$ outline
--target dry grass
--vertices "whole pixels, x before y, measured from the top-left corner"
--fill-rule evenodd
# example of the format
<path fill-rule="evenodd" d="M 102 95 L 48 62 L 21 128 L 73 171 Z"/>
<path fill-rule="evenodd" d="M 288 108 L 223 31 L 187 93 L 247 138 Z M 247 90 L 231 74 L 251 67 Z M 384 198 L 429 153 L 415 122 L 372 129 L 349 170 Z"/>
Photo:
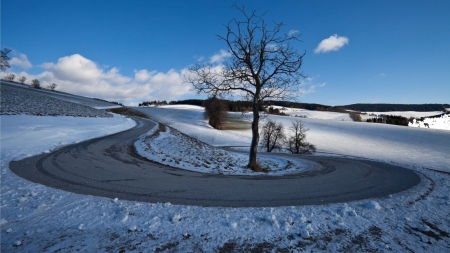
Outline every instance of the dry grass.
<path fill-rule="evenodd" d="M 126 107 L 121 107 L 119 108 L 114 108 L 105 110 L 109 112 L 110 112 L 127 116 L 134 116 L 138 117 L 145 118 L 149 119 L 149 117 L 143 113 L 140 112 L 130 108 Z"/>
<path fill-rule="evenodd" d="M 222 130 L 247 130 L 251 129 L 251 123 L 242 119 L 228 116 L 228 117 L 225 118 Z"/>

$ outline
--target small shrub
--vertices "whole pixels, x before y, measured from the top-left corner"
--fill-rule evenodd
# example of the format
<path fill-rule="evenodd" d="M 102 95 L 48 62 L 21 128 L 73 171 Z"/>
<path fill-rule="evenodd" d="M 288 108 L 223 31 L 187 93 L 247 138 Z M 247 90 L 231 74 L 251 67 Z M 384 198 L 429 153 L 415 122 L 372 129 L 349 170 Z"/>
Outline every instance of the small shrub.
<path fill-rule="evenodd" d="M 20 83 L 24 84 L 24 82 L 28 79 L 24 76 L 20 76 L 18 80 L 20 81 Z"/>
<path fill-rule="evenodd" d="M 10 74 L 5 75 L 5 80 L 10 81 L 14 81 L 15 77 L 15 74 L 10 73 Z"/>
<path fill-rule="evenodd" d="M 49 89 L 53 91 L 54 91 L 57 86 L 57 84 L 55 83 L 50 83 L 49 85 L 48 83 L 48 87 L 47 85 L 48 89 Z"/>
<path fill-rule="evenodd" d="M 31 82 L 31 86 L 37 89 L 40 89 L 41 88 L 40 83 L 41 82 L 37 79 L 33 79 Z"/>
<path fill-rule="evenodd" d="M 210 98 L 206 100 L 205 100 L 203 104 L 205 108 L 205 118 L 209 118 L 209 123 L 213 128 L 221 130 L 223 127 L 224 122 L 227 115 L 226 107 L 226 103 L 215 96 L 214 96 Z"/>

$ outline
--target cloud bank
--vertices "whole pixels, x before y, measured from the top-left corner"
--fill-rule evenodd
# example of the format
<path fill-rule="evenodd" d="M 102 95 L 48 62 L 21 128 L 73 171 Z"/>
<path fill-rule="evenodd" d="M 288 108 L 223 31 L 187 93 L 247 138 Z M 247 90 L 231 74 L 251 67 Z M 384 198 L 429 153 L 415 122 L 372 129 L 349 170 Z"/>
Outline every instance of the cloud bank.
<path fill-rule="evenodd" d="M 349 39 L 347 37 L 343 36 L 339 36 L 335 34 L 321 41 L 315 49 L 314 51 L 316 54 L 319 53 L 326 53 L 332 51 L 337 51 L 343 47 L 345 45 L 349 43 Z"/>
<path fill-rule="evenodd" d="M 111 101 L 116 101 L 130 105 L 134 105 L 138 102 L 150 100 L 176 100 L 185 95 L 195 95 L 191 90 L 192 86 L 182 82 L 184 75 L 188 74 L 187 68 L 177 71 L 172 69 L 166 72 L 150 71 L 146 69 L 135 70 L 132 77 L 122 75 L 117 67 L 113 67 L 108 69 L 102 68 L 92 61 L 79 54 L 72 55 L 59 58 L 56 63 L 48 62 L 39 65 L 46 70 L 38 75 L 30 75 L 25 72 L 17 73 L 17 75 L 23 75 L 27 77 L 27 83 L 34 79 L 38 79 L 44 87 L 48 84 L 53 82 L 58 85 L 58 90 L 84 96 L 105 99 Z"/>
<path fill-rule="evenodd" d="M 115 67 L 103 67 L 91 60 L 79 54 L 73 54 L 73 55 L 61 57 L 55 62 L 46 62 L 37 66 L 45 70 L 39 74 L 31 75 L 24 71 L 17 73 L 12 72 L 18 76 L 25 76 L 27 79 L 26 83 L 30 83 L 32 79 L 38 79 L 44 88 L 51 83 L 57 83 L 57 90 L 84 96 L 103 99 L 123 103 L 126 105 L 136 105 L 142 101 L 163 100 L 169 101 L 182 99 L 193 96 L 196 94 L 192 89 L 192 85 L 188 83 L 183 83 L 184 76 L 192 75 L 186 67 L 180 70 L 171 69 L 166 72 L 152 71 L 145 69 L 134 70 L 134 75 L 128 76 L 121 74 L 119 68 Z M 211 63 L 216 63 L 210 71 L 221 71 L 223 67 L 222 63 L 226 58 L 230 57 L 230 53 L 224 50 L 220 50 L 220 52 L 212 56 L 209 61 Z M 303 95 L 315 92 L 317 88 L 322 87 L 326 84 L 313 84 L 310 77 L 299 91 Z M 23 66 L 28 67 L 24 62 L 28 62 L 26 55 L 21 54 L 20 58 Z M 237 91 L 236 96 L 242 95 Z"/>

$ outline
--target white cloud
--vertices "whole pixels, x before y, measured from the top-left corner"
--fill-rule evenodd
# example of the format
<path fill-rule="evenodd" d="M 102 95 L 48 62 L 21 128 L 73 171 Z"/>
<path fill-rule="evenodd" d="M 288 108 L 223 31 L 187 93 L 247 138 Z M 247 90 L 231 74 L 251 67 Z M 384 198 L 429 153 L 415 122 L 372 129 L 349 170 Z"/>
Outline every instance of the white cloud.
<path fill-rule="evenodd" d="M 79 81 L 84 81 L 97 79 L 101 77 L 103 71 L 92 61 L 78 54 L 75 54 L 70 56 L 66 56 L 59 59 L 57 63 L 45 63 L 40 65 L 51 72 L 55 73 L 55 77 L 62 80 Z"/>
<path fill-rule="evenodd" d="M 295 34 L 300 32 L 297 30 L 290 30 L 287 35 L 289 36 L 289 37 L 294 35 Z"/>
<path fill-rule="evenodd" d="M 302 89 L 301 88 L 300 93 L 302 96 L 308 94 L 316 92 L 316 89 L 319 88 L 323 87 L 327 84 L 326 83 L 322 83 L 320 84 L 316 84 L 308 85 L 310 86 L 306 89 Z"/>
<path fill-rule="evenodd" d="M 225 50 L 221 49 L 219 53 L 216 54 L 211 57 L 210 58 L 210 63 L 219 63 L 223 61 L 226 58 L 231 56 L 231 53 Z"/>
<path fill-rule="evenodd" d="M 140 82 L 144 82 L 149 80 L 152 74 L 154 74 L 155 71 L 149 72 L 148 70 L 144 69 L 142 70 L 135 70 L 135 78 L 134 76 L 135 81 Z"/>
<path fill-rule="evenodd" d="M 19 57 L 14 57 L 10 59 L 9 64 L 15 66 L 17 66 L 23 69 L 27 69 L 32 67 L 32 65 L 29 61 L 26 55 L 24 54 L 19 54 Z"/>
<path fill-rule="evenodd" d="M 190 84 L 182 83 L 183 75 L 189 71 L 185 69 L 178 71 L 172 69 L 167 72 L 150 71 L 145 69 L 135 70 L 134 77 L 128 77 L 121 74 L 118 68 L 114 67 L 107 69 L 102 68 L 91 60 L 84 57 L 78 54 L 68 56 L 62 57 L 55 63 L 49 62 L 40 65 L 46 70 L 38 75 L 32 75 L 22 72 L 21 75 L 26 75 L 29 81 L 36 78 L 39 79 L 44 87 L 49 83 L 53 82 L 58 84 L 58 90 L 89 97 L 94 97 L 134 105 L 138 102 L 150 100 L 176 100 L 185 95 L 194 94 L 191 90 L 192 86 Z"/>
<path fill-rule="evenodd" d="M 343 36 L 338 36 L 336 33 L 328 38 L 321 41 L 314 51 L 316 53 L 324 53 L 332 51 L 336 51 L 343 47 L 345 45 L 349 43 L 349 39 L 347 37 Z"/>

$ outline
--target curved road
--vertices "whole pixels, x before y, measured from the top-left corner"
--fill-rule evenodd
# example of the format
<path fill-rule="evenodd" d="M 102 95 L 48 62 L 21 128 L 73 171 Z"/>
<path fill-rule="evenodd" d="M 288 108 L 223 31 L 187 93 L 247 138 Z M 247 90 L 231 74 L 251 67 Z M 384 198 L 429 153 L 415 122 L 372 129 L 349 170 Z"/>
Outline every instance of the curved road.
<path fill-rule="evenodd" d="M 323 204 L 382 197 L 408 189 L 418 184 L 421 178 L 411 170 L 377 162 L 333 157 L 301 156 L 278 154 L 280 156 L 287 156 L 291 159 L 299 159 L 311 165 L 312 170 L 298 174 L 283 176 L 232 176 L 205 174 L 178 169 L 154 163 L 138 156 L 134 153 L 133 144 L 139 136 L 149 131 L 156 124 L 151 121 L 135 117 L 137 124 L 135 128 L 119 133 L 67 146 L 49 154 L 44 154 L 11 163 L 9 168 L 16 174 L 31 181 L 52 187 L 76 193 L 138 201 L 153 202 L 171 202 L 172 204 L 229 207 L 267 207 Z"/>

